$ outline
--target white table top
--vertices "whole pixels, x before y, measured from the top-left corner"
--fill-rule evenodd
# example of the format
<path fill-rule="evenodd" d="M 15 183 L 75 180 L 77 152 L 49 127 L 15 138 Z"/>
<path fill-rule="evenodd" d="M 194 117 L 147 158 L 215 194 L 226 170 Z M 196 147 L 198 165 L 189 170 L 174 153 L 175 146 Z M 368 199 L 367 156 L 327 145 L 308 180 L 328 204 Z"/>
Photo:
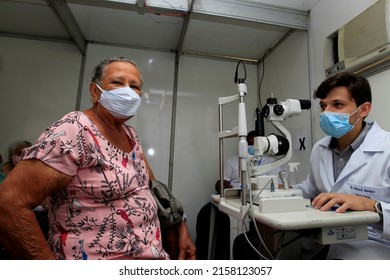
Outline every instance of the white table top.
<path fill-rule="evenodd" d="M 344 213 L 337 213 L 334 211 L 322 211 L 311 207 L 307 207 L 306 210 L 293 212 L 273 213 L 260 213 L 258 210 L 258 206 L 254 205 L 254 216 L 257 221 L 276 229 L 283 230 L 292 230 L 327 227 L 363 224 L 369 224 L 377 222 L 381 219 L 378 214 L 370 211 L 348 211 Z M 225 200 L 225 203 L 236 208 L 238 212 L 241 204 L 241 200 L 237 198 L 238 199 L 229 199 Z M 211 199 L 217 207 L 220 199 L 219 195 L 212 195 Z"/>

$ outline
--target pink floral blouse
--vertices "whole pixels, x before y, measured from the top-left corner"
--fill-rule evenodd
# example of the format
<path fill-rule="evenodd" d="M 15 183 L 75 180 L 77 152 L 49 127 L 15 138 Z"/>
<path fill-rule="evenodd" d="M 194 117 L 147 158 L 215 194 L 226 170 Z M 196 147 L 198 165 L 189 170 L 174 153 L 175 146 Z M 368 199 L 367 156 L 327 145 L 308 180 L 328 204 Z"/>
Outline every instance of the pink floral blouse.
<path fill-rule="evenodd" d="M 89 118 L 83 112 L 71 112 L 45 130 L 34 145 L 24 151 L 23 159 L 38 159 L 53 168 L 63 173 L 74 176 L 68 186 L 57 192 L 52 194 L 49 201 L 49 221 L 50 225 L 48 243 L 57 259 L 170 259 L 162 247 L 161 236 L 156 204 L 148 186 L 149 178 L 138 137 L 132 127 L 124 124 L 124 129 L 133 145 L 133 149 L 129 154 L 113 146 L 108 142 Z"/>

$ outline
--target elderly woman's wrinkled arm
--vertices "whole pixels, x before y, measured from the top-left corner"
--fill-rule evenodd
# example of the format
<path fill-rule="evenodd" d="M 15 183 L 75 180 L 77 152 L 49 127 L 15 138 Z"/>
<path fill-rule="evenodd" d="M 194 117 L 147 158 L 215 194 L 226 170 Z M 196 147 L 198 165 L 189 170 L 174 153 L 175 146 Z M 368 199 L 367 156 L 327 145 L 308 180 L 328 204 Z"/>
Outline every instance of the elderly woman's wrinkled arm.
<path fill-rule="evenodd" d="M 38 160 L 31 159 L 20 162 L 6 178 L 2 183 L 0 190 L 0 241 L 10 255 L 15 259 L 56 259 L 47 244 L 44 236 L 35 217 L 33 210 L 39 204 L 50 194 L 66 186 L 73 177 L 59 172 Z"/>

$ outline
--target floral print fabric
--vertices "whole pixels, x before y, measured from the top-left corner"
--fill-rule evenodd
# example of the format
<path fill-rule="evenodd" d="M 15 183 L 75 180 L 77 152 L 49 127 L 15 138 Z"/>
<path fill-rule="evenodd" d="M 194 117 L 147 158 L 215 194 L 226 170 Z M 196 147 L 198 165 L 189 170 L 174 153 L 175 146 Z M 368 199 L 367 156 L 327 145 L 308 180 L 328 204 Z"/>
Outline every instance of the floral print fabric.
<path fill-rule="evenodd" d="M 170 259 L 162 247 L 161 236 L 156 204 L 148 186 L 149 178 L 138 137 L 132 127 L 124 124 L 124 128 L 132 144 L 133 150 L 129 153 L 124 152 L 110 144 L 99 131 L 92 121 L 83 112 L 71 112 L 45 130 L 34 145 L 24 151 L 23 159 L 37 159 L 60 172 L 73 176 L 71 182 L 64 188 L 57 192 L 52 194 L 49 200 L 49 219 L 50 227 L 48 239 L 48 243 L 57 259 Z"/>

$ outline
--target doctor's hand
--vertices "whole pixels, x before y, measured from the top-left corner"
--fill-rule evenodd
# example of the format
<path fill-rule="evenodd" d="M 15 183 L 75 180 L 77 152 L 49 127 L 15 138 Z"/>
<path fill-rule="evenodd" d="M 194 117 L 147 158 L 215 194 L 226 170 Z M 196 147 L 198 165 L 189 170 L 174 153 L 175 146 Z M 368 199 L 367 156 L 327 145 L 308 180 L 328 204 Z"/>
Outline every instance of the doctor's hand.
<path fill-rule="evenodd" d="M 375 213 L 375 205 L 376 201 L 368 198 L 350 194 L 334 193 L 322 193 L 315 197 L 312 201 L 312 206 L 322 211 L 326 211 L 330 210 L 333 206 L 338 206 L 335 212 L 340 213 L 347 211 L 345 210 L 374 211 Z"/>

